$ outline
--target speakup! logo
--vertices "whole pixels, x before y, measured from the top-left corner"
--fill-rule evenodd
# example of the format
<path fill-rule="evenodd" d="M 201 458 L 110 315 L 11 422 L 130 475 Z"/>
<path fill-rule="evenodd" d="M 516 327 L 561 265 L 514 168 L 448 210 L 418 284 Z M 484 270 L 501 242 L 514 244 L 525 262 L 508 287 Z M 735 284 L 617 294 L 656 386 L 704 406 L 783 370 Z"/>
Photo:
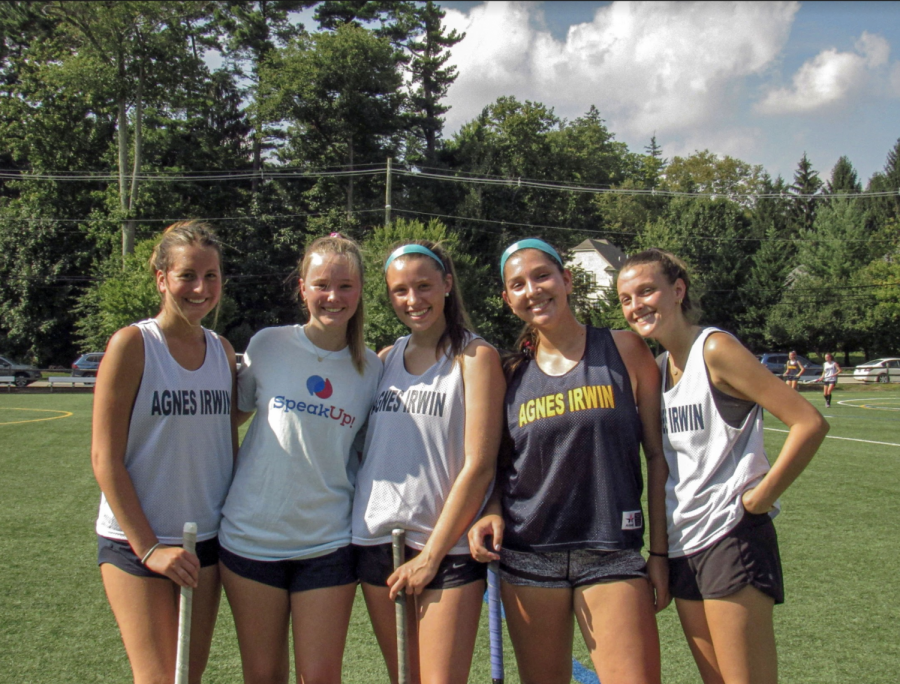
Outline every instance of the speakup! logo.
<path fill-rule="evenodd" d="M 308 377 L 307 384 L 307 388 L 311 395 L 314 395 L 322 399 L 326 399 L 332 396 L 333 388 L 329 380 L 316 375 Z"/>

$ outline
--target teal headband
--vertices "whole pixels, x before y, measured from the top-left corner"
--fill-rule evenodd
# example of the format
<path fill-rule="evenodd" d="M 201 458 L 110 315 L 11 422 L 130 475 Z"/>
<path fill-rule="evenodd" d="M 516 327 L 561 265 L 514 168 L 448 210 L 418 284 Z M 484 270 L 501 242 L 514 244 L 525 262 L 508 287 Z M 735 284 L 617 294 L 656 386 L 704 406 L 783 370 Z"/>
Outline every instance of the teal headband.
<path fill-rule="evenodd" d="M 525 249 L 537 249 L 551 256 L 562 267 L 563 263 L 559 255 L 555 249 L 547 243 L 542 240 L 534 238 L 530 238 L 515 242 L 506 249 L 503 254 L 500 261 L 501 280 L 503 277 L 506 262 L 510 256 L 519 251 Z"/>
<path fill-rule="evenodd" d="M 441 270 L 445 272 L 445 267 L 442 261 L 435 252 L 422 245 L 416 244 L 407 244 L 396 249 L 388 258 L 385 264 L 384 269 L 385 273 L 392 262 L 399 257 L 410 254 L 419 254 L 431 257 L 437 262 Z"/>

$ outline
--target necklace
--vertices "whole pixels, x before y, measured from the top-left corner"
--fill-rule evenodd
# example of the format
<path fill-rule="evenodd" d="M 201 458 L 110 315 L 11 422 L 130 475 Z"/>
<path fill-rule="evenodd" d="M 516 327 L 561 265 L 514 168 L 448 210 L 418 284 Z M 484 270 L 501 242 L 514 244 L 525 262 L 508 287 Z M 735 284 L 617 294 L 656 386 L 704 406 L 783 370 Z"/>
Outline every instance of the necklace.
<path fill-rule="evenodd" d="M 303 328 L 305 334 L 311 345 L 312 346 L 318 362 L 320 363 L 329 357 L 338 350 L 332 350 L 327 352 L 324 356 L 320 356 L 319 352 L 324 350 L 320 350 L 320 348 L 313 343 L 306 329 L 306 325 L 304 325 Z"/>

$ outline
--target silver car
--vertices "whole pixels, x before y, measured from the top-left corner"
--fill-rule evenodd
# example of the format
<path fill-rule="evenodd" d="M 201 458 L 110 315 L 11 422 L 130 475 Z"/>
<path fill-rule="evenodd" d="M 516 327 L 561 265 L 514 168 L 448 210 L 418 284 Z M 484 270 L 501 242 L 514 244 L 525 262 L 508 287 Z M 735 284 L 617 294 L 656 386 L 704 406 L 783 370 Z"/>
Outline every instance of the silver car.
<path fill-rule="evenodd" d="M 892 357 L 887 358 L 876 359 L 857 366 L 854 371 L 854 378 L 864 382 L 877 382 L 881 383 L 900 382 L 900 358 Z"/>
<path fill-rule="evenodd" d="M 7 377 L 15 377 L 14 383 L 18 387 L 24 387 L 42 378 L 41 372 L 32 366 L 15 362 L 7 357 L 0 356 L 0 376 Z"/>

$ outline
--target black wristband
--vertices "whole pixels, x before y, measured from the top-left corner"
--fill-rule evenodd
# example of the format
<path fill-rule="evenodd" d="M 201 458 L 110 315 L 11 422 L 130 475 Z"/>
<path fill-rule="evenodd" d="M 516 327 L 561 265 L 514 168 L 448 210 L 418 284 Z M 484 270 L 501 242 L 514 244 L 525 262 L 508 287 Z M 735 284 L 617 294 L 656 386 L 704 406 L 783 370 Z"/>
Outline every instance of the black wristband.
<path fill-rule="evenodd" d="M 668 558 L 668 553 L 658 553 L 651 550 L 650 552 L 649 550 L 649 555 L 653 557 L 657 557 Z"/>

